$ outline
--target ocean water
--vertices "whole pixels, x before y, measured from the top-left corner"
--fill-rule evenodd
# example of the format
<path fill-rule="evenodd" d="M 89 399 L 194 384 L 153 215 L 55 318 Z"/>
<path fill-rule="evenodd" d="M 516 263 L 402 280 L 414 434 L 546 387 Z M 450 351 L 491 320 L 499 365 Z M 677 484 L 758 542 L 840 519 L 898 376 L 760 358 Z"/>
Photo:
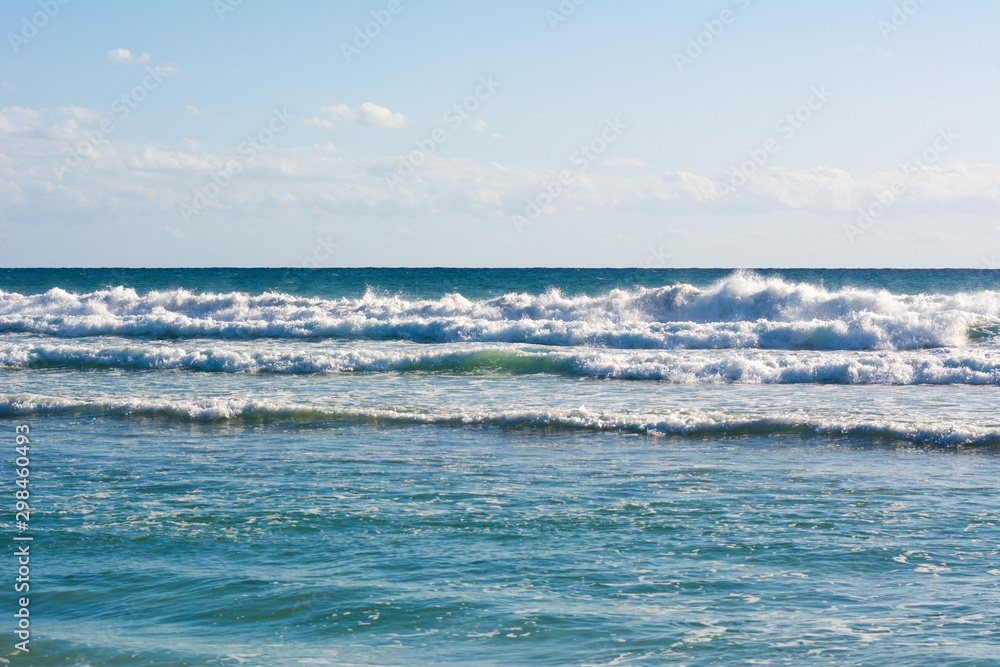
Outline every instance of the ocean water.
<path fill-rule="evenodd" d="M 0 426 L 5 432 L 6 533 L 31 537 L 31 654 L 18 653 L 11 626 L 1 658 L 13 665 L 153 665 L 668 664 L 1000 665 L 1000 271 L 772 270 L 173 269 L 95 270 L 0 270 Z M 19 532 L 14 522 L 15 428 L 30 426 L 30 528 Z M 15 610 L 13 545 L 5 561 L 4 607 Z"/>

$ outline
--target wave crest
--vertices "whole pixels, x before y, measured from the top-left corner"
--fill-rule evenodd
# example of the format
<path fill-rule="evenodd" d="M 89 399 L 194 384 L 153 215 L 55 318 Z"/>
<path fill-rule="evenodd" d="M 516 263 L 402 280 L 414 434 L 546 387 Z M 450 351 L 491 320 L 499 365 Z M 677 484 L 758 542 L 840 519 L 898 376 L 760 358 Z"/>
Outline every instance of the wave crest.
<path fill-rule="evenodd" d="M 360 298 L 318 299 L 271 292 L 258 295 L 239 293 L 195 293 L 180 289 L 140 294 L 124 286 L 77 295 L 57 288 L 30 296 L 0 291 L 0 331 L 36 333 L 64 337 L 107 335 L 160 337 L 273 338 L 321 337 L 363 339 L 396 339 L 423 342 L 494 342 L 635 349 L 707 349 L 732 348 L 883 350 L 960 346 L 995 337 L 1000 330 L 1000 292 L 901 295 L 882 290 L 847 288 L 831 291 L 819 286 L 738 272 L 705 289 L 683 284 L 653 288 L 617 289 L 599 296 L 566 296 L 554 289 L 539 295 L 513 294 L 474 301 L 452 293 L 437 299 L 410 299 L 369 290 Z"/>
<path fill-rule="evenodd" d="M 182 401 L 162 399 L 124 399 L 80 400 L 30 394 L 0 395 L 0 415 L 83 414 L 134 416 L 148 415 L 191 421 L 250 420 L 320 422 L 358 422 L 409 425 L 540 427 L 613 432 L 629 432 L 655 436 L 722 436 L 800 434 L 865 436 L 941 445 L 1000 445 L 1000 428 L 965 424 L 909 423 L 884 419 L 859 418 L 819 419 L 800 411 L 777 415 L 750 415 L 689 410 L 676 410 L 660 414 L 602 413 L 585 410 L 560 411 L 524 410 L 465 412 L 424 412 L 388 409 L 350 409 L 245 399 L 215 399 L 200 401 Z"/>
<path fill-rule="evenodd" d="M 396 348 L 391 346 L 285 350 L 263 349 L 256 343 L 216 343 L 200 346 L 142 342 L 98 347 L 86 344 L 0 343 L 0 369 L 29 367 L 163 369 L 229 373 L 331 374 L 346 373 L 419 372 L 538 374 L 558 374 L 605 378 L 664 381 L 679 384 L 778 384 L 811 383 L 908 385 L 915 384 L 961 384 L 1000 385 L 1000 350 L 837 352 L 737 350 L 655 351 L 523 348 L 482 344 Z"/>

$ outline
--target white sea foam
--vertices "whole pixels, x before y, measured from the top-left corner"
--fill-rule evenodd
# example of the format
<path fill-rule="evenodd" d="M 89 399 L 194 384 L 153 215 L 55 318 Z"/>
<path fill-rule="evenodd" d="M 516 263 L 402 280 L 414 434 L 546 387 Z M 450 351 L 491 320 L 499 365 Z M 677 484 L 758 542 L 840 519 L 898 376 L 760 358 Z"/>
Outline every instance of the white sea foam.
<path fill-rule="evenodd" d="M 331 349 L 300 343 L 293 349 L 262 349 L 259 342 L 160 343 L 140 341 L 111 345 L 103 344 L 31 342 L 0 343 L 0 367 L 50 366 L 55 367 L 107 367 L 141 369 L 179 369 L 213 372 L 295 373 L 443 372 L 551 373 L 622 379 L 657 380 L 680 384 L 721 383 L 762 384 L 814 383 L 907 385 L 912 384 L 1000 384 L 1000 348 L 965 348 L 954 350 L 861 351 L 707 350 L 645 351 L 572 348 L 521 347 L 502 344 L 458 344 L 430 346 L 371 344 Z"/>
<path fill-rule="evenodd" d="M 490 299 L 472 300 L 455 293 L 436 299 L 409 299 L 370 291 L 358 299 L 317 299 L 282 294 L 194 293 L 181 289 L 143 294 L 122 287 L 76 295 L 54 287 L 44 294 L 24 295 L 0 291 L 0 331 L 37 333 L 66 337 L 105 335 L 164 337 L 389 338 L 437 343 L 471 341 L 640 349 L 729 348 L 883 350 L 963 346 L 973 338 L 988 338 L 1000 333 L 1000 292 L 904 295 L 875 290 L 849 288 L 833 290 L 740 272 L 704 289 L 685 284 L 656 288 L 617 289 L 600 296 L 565 296 L 555 289 L 540 295 L 510 294 Z"/>
<path fill-rule="evenodd" d="M 129 416 L 142 415 L 205 421 L 230 420 L 240 418 L 276 420 L 284 419 L 320 422 L 356 421 L 409 424 L 527 426 L 638 433 L 654 436 L 683 435 L 768 435 L 793 433 L 882 437 L 927 444 L 952 445 L 1000 444 L 1000 428 L 965 423 L 927 422 L 908 422 L 886 418 L 859 417 L 819 418 L 800 410 L 779 414 L 745 414 L 718 411 L 672 410 L 660 413 L 596 412 L 582 408 L 577 410 L 435 411 L 365 408 L 340 408 L 266 400 L 220 398 L 195 401 L 143 398 L 72 399 L 33 394 L 0 394 L 0 415 L 26 415 L 87 413 Z"/>

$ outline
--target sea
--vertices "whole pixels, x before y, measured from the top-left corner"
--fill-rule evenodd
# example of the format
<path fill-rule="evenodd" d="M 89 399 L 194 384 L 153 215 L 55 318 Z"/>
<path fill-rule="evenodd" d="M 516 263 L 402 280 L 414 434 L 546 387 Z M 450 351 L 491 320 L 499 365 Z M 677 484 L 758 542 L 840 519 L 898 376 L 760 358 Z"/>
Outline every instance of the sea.
<path fill-rule="evenodd" d="M 1000 270 L 480 269 L 225 269 L 0 269 L 0 436 L 4 534 L 1 664 L 14 666 L 351 665 L 1000 665 Z M 31 553 L 25 576 L 16 553 Z M 31 590 L 15 592 L 20 572 Z"/>

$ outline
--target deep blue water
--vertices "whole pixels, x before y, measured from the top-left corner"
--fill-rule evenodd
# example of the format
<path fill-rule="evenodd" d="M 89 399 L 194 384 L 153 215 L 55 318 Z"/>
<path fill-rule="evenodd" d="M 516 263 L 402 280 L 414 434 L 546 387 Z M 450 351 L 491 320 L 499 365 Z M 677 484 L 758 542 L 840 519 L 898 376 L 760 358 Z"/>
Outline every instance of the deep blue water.
<path fill-rule="evenodd" d="M 254 294 L 270 291 L 329 298 L 362 296 L 369 287 L 414 298 L 436 298 L 450 292 L 458 292 L 469 298 L 490 298 L 510 292 L 542 293 L 552 287 L 572 296 L 601 293 L 614 288 L 657 287 L 678 283 L 706 287 L 732 274 L 735 269 L 586 269 L 564 268 L 508 269 L 397 268 L 239 269 L 228 268 L 180 269 L 6 269 L 0 268 L 0 284 L 6 290 L 29 294 L 43 292 L 54 286 L 73 292 L 88 292 L 118 285 L 127 285 L 144 294 L 150 290 L 186 289 L 195 292 L 246 292 Z M 914 294 L 928 291 L 950 293 L 965 290 L 1000 288 L 1000 271 L 981 269 L 755 269 L 759 275 L 780 277 L 790 282 L 805 282 L 837 289 L 844 287 L 875 288 Z"/>

